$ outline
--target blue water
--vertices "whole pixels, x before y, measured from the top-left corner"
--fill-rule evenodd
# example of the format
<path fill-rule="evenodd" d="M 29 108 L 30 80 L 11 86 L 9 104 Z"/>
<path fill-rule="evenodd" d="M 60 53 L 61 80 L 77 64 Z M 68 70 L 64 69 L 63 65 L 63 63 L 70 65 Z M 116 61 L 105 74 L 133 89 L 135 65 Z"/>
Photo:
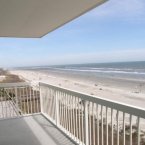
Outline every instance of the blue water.
<path fill-rule="evenodd" d="M 123 62 L 105 63 L 97 63 L 81 64 L 63 65 L 47 66 L 43 66 L 31 67 L 31 69 L 36 70 L 46 71 L 49 70 L 60 71 L 72 73 L 86 74 L 101 75 L 123 77 L 129 77 L 138 79 L 145 79 L 145 61 L 138 61 L 134 62 Z"/>
<path fill-rule="evenodd" d="M 90 72 L 94 72 L 111 73 L 119 73 L 136 74 L 140 74 L 145 75 L 145 61 L 141 61 L 143 62 L 124 62 L 108 63 L 99 63 L 85 64 L 69 65 L 53 66 L 51 68 L 62 70 L 73 71 Z"/>

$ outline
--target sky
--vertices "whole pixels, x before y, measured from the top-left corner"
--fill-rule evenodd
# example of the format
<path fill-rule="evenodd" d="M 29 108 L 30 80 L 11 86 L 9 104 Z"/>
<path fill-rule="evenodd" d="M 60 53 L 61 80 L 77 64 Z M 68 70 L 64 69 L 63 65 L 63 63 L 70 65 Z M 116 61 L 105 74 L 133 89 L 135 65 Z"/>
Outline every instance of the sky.
<path fill-rule="evenodd" d="M 50 65 L 69 64 L 94 63 L 106 62 L 137 61 L 145 61 L 145 0 L 109 0 L 109 1 L 78 18 L 65 25 L 41 38 L 28 39 L 20 38 L 0 38 L 0 67 L 30 66 Z"/>

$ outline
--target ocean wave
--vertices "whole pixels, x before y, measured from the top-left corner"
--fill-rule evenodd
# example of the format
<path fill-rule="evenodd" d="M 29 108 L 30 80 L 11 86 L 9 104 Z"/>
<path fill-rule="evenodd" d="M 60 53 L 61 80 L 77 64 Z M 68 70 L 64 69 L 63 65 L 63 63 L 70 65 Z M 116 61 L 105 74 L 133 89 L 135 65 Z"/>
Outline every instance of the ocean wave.
<path fill-rule="evenodd" d="M 128 74 L 134 74 L 141 75 L 145 75 L 145 72 L 136 71 L 132 69 L 128 69 L 124 70 L 121 69 L 107 68 L 108 69 L 104 68 L 99 69 L 101 68 L 95 68 L 91 69 L 93 68 L 88 69 L 84 69 L 80 68 L 82 69 L 70 68 L 52 68 L 58 70 L 70 71 L 85 72 L 91 72 L 96 73 L 94 72 L 99 73 L 113 73 Z"/>

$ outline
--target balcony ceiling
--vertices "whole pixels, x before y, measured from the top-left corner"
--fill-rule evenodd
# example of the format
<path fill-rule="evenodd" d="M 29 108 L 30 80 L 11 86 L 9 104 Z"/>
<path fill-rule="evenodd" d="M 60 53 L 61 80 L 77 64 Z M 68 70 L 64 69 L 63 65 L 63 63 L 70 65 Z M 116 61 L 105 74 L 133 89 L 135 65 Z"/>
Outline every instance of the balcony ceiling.
<path fill-rule="evenodd" d="M 102 3 L 106 1 L 107 0 L 0 0 L 0 37 L 31 37 L 38 38 L 43 36 L 61 26 L 77 17 L 90 10 L 94 8 Z"/>

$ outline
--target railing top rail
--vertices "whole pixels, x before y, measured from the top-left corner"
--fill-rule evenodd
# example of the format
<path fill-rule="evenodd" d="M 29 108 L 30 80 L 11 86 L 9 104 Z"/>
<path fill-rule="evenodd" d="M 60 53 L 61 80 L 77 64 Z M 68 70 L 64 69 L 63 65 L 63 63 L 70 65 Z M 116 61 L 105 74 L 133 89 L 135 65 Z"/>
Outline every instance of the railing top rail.
<path fill-rule="evenodd" d="M 94 96 L 80 92 L 79 92 L 72 90 L 66 88 L 60 87 L 53 85 L 41 82 L 38 84 L 41 86 L 50 87 L 50 88 L 70 94 L 70 95 L 78 97 L 85 101 L 89 101 L 99 104 L 103 106 L 105 106 L 109 108 L 115 109 L 119 111 L 123 111 L 122 112 L 130 114 L 141 117 L 141 118 L 145 118 L 145 108 L 142 108 L 127 104 L 118 102 L 113 100 L 108 100 L 110 99 L 103 98 L 96 96 Z"/>
<path fill-rule="evenodd" d="M 30 83 L 26 82 L 20 82 L 18 83 L 0 83 L 0 88 L 4 88 L 15 87 L 19 87 L 30 86 Z"/>

